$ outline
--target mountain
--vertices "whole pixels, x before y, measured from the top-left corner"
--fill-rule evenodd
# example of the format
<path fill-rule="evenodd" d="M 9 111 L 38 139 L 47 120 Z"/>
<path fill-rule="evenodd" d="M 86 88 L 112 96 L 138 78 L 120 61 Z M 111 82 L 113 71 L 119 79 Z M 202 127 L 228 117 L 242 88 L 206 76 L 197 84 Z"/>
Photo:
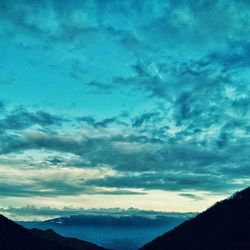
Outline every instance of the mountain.
<path fill-rule="evenodd" d="M 74 237 L 92 242 L 107 248 L 122 250 L 135 250 L 156 237 L 172 229 L 187 219 L 196 215 L 192 213 L 181 214 L 183 213 L 172 213 L 149 211 L 130 210 L 125 212 L 118 211 L 114 212 L 106 211 L 101 212 L 99 211 L 95 212 L 87 211 L 82 214 L 56 218 L 44 221 L 23 222 L 19 221 L 18 223 L 27 228 L 38 228 L 43 230 L 52 229 L 61 235 L 68 237 Z"/>
<path fill-rule="evenodd" d="M 157 238 L 144 246 L 141 250 L 250 250 L 250 187 L 242 191 L 235 194 L 231 197 L 216 204 L 204 212 L 189 220 L 181 224 L 174 229 Z"/>
<path fill-rule="evenodd" d="M 79 240 L 72 238 L 67 238 L 60 235 L 56 233 L 52 230 L 48 230 L 44 231 L 36 229 L 26 229 L 1 215 L 0 216 L 0 249 L 3 250 L 105 250 L 105 249 L 89 242 Z"/>

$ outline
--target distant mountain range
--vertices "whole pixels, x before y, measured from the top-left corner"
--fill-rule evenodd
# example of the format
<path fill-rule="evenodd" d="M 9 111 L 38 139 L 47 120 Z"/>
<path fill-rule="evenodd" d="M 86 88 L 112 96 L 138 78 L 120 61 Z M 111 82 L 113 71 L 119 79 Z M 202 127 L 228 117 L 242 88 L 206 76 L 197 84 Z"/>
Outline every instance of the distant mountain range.
<path fill-rule="evenodd" d="M 0 249 L 3 250 L 105 250 L 105 248 L 99 246 L 89 242 L 76 239 L 72 238 L 67 238 L 60 235 L 56 233 L 52 230 L 48 230 L 44 231 L 36 229 L 26 229 L 1 215 L 0 216 Z"/>
<path fill-rule="evenodd" d="M 250 187 L 244 190 L 235 194 L 230 198 L 217 203 L 206 211 L 198 215 L 194 218 L 186 221 L 175 228 L 142 247 L 141 250 L 250 250 Z"/>
<path fill-rule="evenodd" d="M 93 242 L 106 248 L 121 250 L 135 250 L 149 241 L 162 234 L 172 229 L 187 219 L 195 216 L 197 214 L 191 213 L 162 213 L 164 212 L 130 210 L 125 212 L 107 212 L 89 213 L 85 212 L 80 215 L 73 215 L 65 217 L 61 217 L 44 221 L 17 222 L 27 228 L 38 228 L 43 230 L 52 229 L 63 236 L 72 237 Z"/>

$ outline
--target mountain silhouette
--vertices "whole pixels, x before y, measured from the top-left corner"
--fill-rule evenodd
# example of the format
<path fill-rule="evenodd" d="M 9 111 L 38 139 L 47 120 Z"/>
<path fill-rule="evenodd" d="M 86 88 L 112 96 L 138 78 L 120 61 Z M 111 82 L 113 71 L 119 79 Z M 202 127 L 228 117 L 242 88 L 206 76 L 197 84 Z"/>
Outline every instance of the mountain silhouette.
<path fill-rule="evenodd" d="M 188 220 L 178 226 L 174 229 L 157 238 L 144 246 L 140 250 L 250 250 L 250 188 L 248 188 L 236 193 L 231 197 L 217 203 L 210 208 L 196 216 L 195 218 Z"/>
<path fill-rule="evenodd" d="M 56 233 L 52 230 L 48 230 L 44 231 L 36 229 L 26 229 L 3 216 L 0 214 L 0 250 L 104 250 L 106 249 L 99 246 L 89 242 L 75 239 L 73 238 L 67 238 L 60 235 Z"/>
<path fill-rule="evenodd" d="M 29 229 L 34 228 L 45 230 L 47 229 L 51 229 L 60 234 L 68 237 L 72 237 L 93 242 L 106 248 L 121 250 L 136 250 L 141 246 L 152 240 L 156 237 L 172 229 L 184 221 L 189 218 L 194 217 L 194 213 L 185 214 L 179 213 L 167 213 L 133 210 L 135 211 L 130 210 L 126 212 L 122 211 L 116 211 L 112 210 L 107 212 L 95 211 L 97 212 L 89 211 L 76 215 L 68 215 L 65 217 L 59 217 L 44 221 L 18 221 L 17 223 Z"/>

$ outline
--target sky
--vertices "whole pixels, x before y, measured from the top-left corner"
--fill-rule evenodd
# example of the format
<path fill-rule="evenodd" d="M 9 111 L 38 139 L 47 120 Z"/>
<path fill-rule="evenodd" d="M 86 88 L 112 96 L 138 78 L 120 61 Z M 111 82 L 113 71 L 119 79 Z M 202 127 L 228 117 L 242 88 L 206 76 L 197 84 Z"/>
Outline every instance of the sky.
<path fill-rule="evenodd" d="M 83 1 L 69 0 L 45 0 L 41 1 L 21 0 L 0 1 L 0 208 L 4 209 L 27 208 L 73 209 L 114 208 L 185 212 L 203 210 L 217 201 L 250 184 L 249 148 L 250 144 L 250 94 L 249 76 L 250 54 L 250 2 L 243 0 L 179 0 L 87 0 Z"/>

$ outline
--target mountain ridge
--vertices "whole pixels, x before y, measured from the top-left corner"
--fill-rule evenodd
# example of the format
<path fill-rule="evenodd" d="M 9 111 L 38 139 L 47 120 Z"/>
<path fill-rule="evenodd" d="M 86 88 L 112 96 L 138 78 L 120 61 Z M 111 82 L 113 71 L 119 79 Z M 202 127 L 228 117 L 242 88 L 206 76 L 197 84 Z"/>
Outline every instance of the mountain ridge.
<path fill-rule="evenodd" d="M 56 233 L 52 230 L 45 231 L 36 229 L 27 229 L 17 224 L 4 216 L 0 214 L 0 249 L 3 250 L 109 250 L 94 244 L 86 241 L 82 241 L 77 239 L 64 237 Z"/>
<path fill-rule="evenodd" d="M 39 222 L 32 221 L 20 222 L 16 222 L 26 228 L 36 228 L 44 230 L 48 229 L 52 229 L 63 236 L 72 237 L 93 242 L 108 249 L 127 250 L 135 250 L 137 249 L 151 240 L 167 231 L 172 229 L 184 221 L 191 216 L 193 216 L 193 213 L 184 214 L 178 213 L 171 213 L 167 215 L 160 213 L 153 214 L 152 212 L 149 214 L 138 214 L 125 213 L 113 214 L 101 213 L 91 214 L 73 215 L 65 217 L 61 217 Z"/>
<path fill-rule="evenodd" d="M 205 211 L 193 218 L 184 222 L 172 230 L 160 236 L 143 246 L 140 250 L 155 250 L 157 249 L 164 250 L 220 250 L 224 249 L 231 250 L 244 250 L 250 249 L 250 187 L 238 192 L 226 199 L 216 203 Z"/>

